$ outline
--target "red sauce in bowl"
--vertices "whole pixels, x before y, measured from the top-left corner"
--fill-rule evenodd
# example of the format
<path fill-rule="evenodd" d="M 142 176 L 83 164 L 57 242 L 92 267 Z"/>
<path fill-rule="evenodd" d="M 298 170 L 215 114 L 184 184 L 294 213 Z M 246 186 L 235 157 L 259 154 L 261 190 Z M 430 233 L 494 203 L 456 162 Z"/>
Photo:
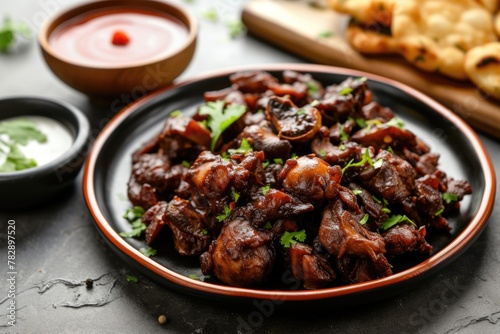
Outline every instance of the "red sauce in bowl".
<path fill-rule="evenodd" d="M 179 19 L 167 14 L 148 10 L 123 8 L 110 10 L 90 12 L 77 17 L 57 27 L 50 36 L 49 43 L 55 51 L 77 63 L 89 66 L 103 67 L 128 65 L 134 63 L 140 63 L 175 52 L 183 46 L 188 36 L 188 29 Z M 117 31 L 128 38 L 127 43 L 115 43 Z"/>

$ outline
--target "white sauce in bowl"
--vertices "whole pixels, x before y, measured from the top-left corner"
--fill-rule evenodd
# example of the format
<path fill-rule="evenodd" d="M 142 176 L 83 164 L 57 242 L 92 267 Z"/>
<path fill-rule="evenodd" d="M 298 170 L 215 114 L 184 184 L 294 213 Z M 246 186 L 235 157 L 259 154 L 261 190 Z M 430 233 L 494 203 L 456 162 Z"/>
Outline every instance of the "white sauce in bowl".
<path fill-rule="evenodd" d="M 24 119 L 29 120 L 35 123 L 38 130 L 44 134 L 47 140 L 42 143 L 32 140 L 27 143 L 27 145 L 18 145 L 18 147 L 27 158 L 36 160 L 37 166 L 42 166 L 56 159 L 64 154 L 71 146 L 74 140 L 74 139 L 69 130 L 61 123 L 53 119 L 40 116 L 23 116 L 19 117 L 1 120 L 0 122 L 18 119 Z M 0 165 L 4 163 L 6 158 L 6 154 L 0 154 Z M 3 138 L 9 138 L 5 135 L 0 135 Z"/>

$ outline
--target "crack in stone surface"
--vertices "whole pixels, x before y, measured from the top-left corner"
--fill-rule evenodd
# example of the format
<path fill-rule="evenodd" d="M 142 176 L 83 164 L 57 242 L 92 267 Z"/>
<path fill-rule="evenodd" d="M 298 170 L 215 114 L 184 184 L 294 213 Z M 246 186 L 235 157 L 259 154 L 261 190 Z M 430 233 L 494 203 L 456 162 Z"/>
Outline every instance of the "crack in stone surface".
<path fill-rule="evenodd" d="M 459 320 L 458 321 L 458 325 L 449 330 L 445 332 L 445 334 L 449 334 L 456 333 L 460 330 L 479 323 L 486 321 L 488 321 L 490 324 L 495 325 L 499 322 L 500 318 L 500 311 L 496 311 L 488 315 L 480 317 L 475 318 L 473 317 L 466 317 Z"/>

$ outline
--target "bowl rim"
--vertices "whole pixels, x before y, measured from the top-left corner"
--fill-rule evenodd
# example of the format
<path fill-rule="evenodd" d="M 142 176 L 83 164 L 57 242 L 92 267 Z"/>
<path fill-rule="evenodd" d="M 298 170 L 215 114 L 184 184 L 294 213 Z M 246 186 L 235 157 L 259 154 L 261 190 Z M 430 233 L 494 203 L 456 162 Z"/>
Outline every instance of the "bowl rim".
<path fill-rule="evenodd" d="M 87 2 L 70 6 L 58 11 L 43 22 L 38 35 L 38 42 L 43 51 L 48 53 L 52 57 L 66 63 L 83 68 L 90 69 L 109 70 L 128 69 L 151 65 L 171 58 L 186 51 L 196 42 L 198 27 L 197 20 L 191 12 L 182 6 L 170 2 L 166 2 L 155 0 L 142 1 L 138 0 L 126 0 L 122 1 L 114 0 L 101 0 L 95 1 Z M 145 60 L 139 61 L 132 61 L 125 64 L 114 64 L 91 65 L 81 61 L 77 61 L 55 50 L 50 43 L 49 38 L 57 26 L 77 17 L 93 11 L 105 10 L 107 8 L 137 8 L 148 9 L 152 11 L 160 11 L 154 6 L 162 6 L 169 9 L 166 13 L 180 20 L 186 27 L 188 31 L 188 36 L 182 45 L 158 56 L 150 57 Z M 70 15 L 72 17 L 64 21 L 53 27 L 56 21 L 66 15 Z M 171 13 L 172 8 L 183 16 L 186 21 Z"/>
<path fill-rule="evenodd" d="M 471 127 L 457 115 L 443 105 L 419 91 L 397 81 L 377 75 L 356 70 L 325 65 L 288 63 L 276 63 L 239 66 L 209 71 L 175 85 L 166 87 L 135 102 L 120 111 L 105 127 L 96 139 L 85 165 L 83 181 L 83 194 L 89 210 L 100 232 L 114 247 L 153 274 L 182 288 L 211 295 L 252 299 L 266 299 L 288 301 L 309 301 L 343 297 L 381 289 L 390 289 L 393 284 L 409 283 L 422 278 L 455 259 L 480 235 L 487 223 L 495 202 L 496 184 L 495 172 L 489 155 L 479 137 Z M 248 70 L 282 71 L 288 69 L 305 72 L 316 71 L 363 77 L 390 85 L 423 102 L 454 124 L 465 136 L 477 152 L 478 158 L 485 170 L 484 180 L 486 189 L 476 215 L 472 217 L 467 227 L 439 252 L 418 264 L 408 269 L 390 276 L 360 283 L 314 290 L 301 290 L 295 291 L 254 289 L 212 284 L 187 278 L 182 275 L 145 256 L 132 246 L 115 231 L 100 208 L 96 195 L 93 177 L 98 156 L 105 142 L 117 127 L 135 110 L 155 97 L 170 89 L 218 76 L 227 76 L 234 72 Z"/>
<path fill-rule="evenodd" d="M 37 174 L 42 175 L 50 174 L 65 166 L 73 160 L 75 155 L 79 153 L 84 148 L 88 141 L 90 133 L 90 124 L 86 116 L 77 108 L 71 104 L 64 101 L 48 98 L 32 96 L 14 96 L 16 97 L 0 98 L 0 104 L 8 102 L 19 102 L 23 103 L 27 102 L 39 104 L 43 103 L 45 107 L 48 103 L 53 106 L 62 107 L 60 111 L 72 116 L 76 132 L 73 136 L 73 140 L 71 146 L 62 154 L 53 160 L 43 165 L 18 171 L 10 172 L 0 172 L 0 182 L 8 181 L 10 182 L 27 178 L 32 177 Z M 26 116 L 37 116 L 49 118 L 65 126 L 60 119 L 50 116 L 37 114 L 37 115 L 24 111 L 11 118 L 16 118 Z M 0 114 L 0 122 L 5 119 Z"/>

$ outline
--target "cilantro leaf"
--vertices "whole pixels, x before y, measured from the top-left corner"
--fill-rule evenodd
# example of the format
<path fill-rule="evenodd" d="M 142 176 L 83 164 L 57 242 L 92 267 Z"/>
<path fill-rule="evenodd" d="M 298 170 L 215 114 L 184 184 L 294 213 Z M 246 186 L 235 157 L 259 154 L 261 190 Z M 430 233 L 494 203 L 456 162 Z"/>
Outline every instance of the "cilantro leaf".
<path fill-rule="evenodd" d="M 229 215 L 231 211 L 231 210 L 227 205 L 225 206 L 224 207 L 224 213 L 221 214 L 216 217 L 216 219 L 220 222 L 221 222 L 226 219 Z"/>
<path fill-rule="evenodd" d="M 415 226 L 417 225 L 409 218 L 405 215 L 393 215 L 386 220 L 381 224 L 380 229 L 381 231 L 385 231 L 389 229 L 397 224 L 405 222 L 407 222 Z"/>
<path fill-rule="evenodd" d="M 339 93 L 342 96 L 346 96 L 351 94 L 353 90 L 353 88 L 349 87 L 345 87 L 341 89 Z"/>
<path fill-rule="evenodd" d="M 138 283 L 139 281 L 139 280 L 136 276 L 128 275 L 127 274 L 126 279 L 129 282 Z"/>
<path fill-rule="evenodd" d="M 221 135 L 225 130 L 242 116 L 246 111 L 246 106 L 235 104 L 231 104 L 225 107 L 224 108 L 225 102 L 220 100 L 214 102 L 210 101 L 200 107 L 199 115 L 208 115 L 207 126 L 210 128 L 212 137 L 211 144 L 211 151 L 214 151 L 217 143 Z"/>
<path fill-rule="evenodd" d="M 157 251 L 157 250 L 150 247 L 146 248 L 140 248 L 139 251 L 146 256 L 149 257 L 156 255 Z"/>
<path fill-rule="evenodd" d="M 22 145 L 26 145 L 30 140 L 35 140 L 41 143 L 46 142 L 47 139 L 45 134 L 36 128 L 36 123 L 30 120 L 26 119 L 19 118 L 19 119 L 4 121 L 0 123 L 0 134 L 4 134 L 9 136 L 10 140 L 14 142 Z"/>
<path fill-rule="evenodd" d="M 367 223 L 369 218 L 369 215 L 367 214 L 365 214 L 361 220 L 360 219 L 359 224 L 363 225 Z"/>
<path fill-rule="evenodd" d="M 444 192 L 442 195 L 443 200 L 448 204 L 451 204 L 453 202 L 457 202 L 458 200 L 458 196 L 456 194 Z"/>
<path fill-rule="evenodd" d="M 142 232 L 146 229 L 146 225 L 142 221 L 142 217 L 145 212 L 143 208 L 139 206 L 135 206 L 135 207 L 127 209 L 123 217 L 131 223 L 132 230 L 128 232 L 122 232 L 118 234 L 125 238 L 141 237 Z"/>
<path fill-rule="evenodd" d="M 286 248 L 289 248 L 291 244 L 296 244 L 298 240 L 300 242 L 304 242 L 306 238 L 306 234 L 305 230 L 301 230 L 301 231 L 290 232 L 286 231 L 282 236 L 280 239 L 280 243 Z"/>
<path fill-rule="evenodd" d="M 365 166 L 366 163 L 368 163 L 373 166 L 373 162 L 370 156 L 369 151 L 370 150 L 366 149 L 360 161 L 359 161 L 355 163 L 353 158 L 350 160 L 347 165 L 345 165 L 342 169 L 342 173 L 343 175 L 346 169 L 353 167 L 360 167 Z"/>
<path fill-rule="evenodd" d="M 25 38 L 30 38 L 32 35 L 31 31 L 27 25 L 23 23 L 18 22 L 14 22 L 6 16 L 4 19 L 3 25 L 0 29 L 0 52 L 7 53 L 15 41 L 18 36 L 21 36 Z"/>
<path fill-rule="evenodd" d="M 308 93 L 307 91 L 308 96 L 311 96 L 316 94 L 317 92 L 318 94 L 319 89 L 318 85 L 313 81 L 307 81 L 305 83 L 308 89 Z"/>
<path fill-rule="evenodd" d="M 233 189 L 232 188 L 231 193 L 233 198 L 236 203 L 237 203 L 239 198 L 240 198 L 240 194 Z"/>
<path fill-rule="evenodd" d="M 180 110 L 176 110 L 172 112 L 171 112 L 169 116 L 171 118 L 173 118 L 178 117 L 183 115 L 183 112 Z"/>
<path fill-rule="evenodd" d="M 260 188 L 263 195 L 265 196 L 270 189 L 270 185 L 265 185 L 267 186 L 264 186 Z"/>
<path fill-rule="evenodd" d="M 274 161 L 275 164 L 278 164 L 283 165 L 284 163 L 283 159 L 279 158 L 275 158 Z"/>
<path fill-rule="evenodd" d="M 231 154 L 245 154 L 252 151 L 252 148 L 247 139 L 243 138 L 238 149 L 230 149 L 227 151 Z"/>
<path fill-rule="evenodd" d="M 405 125 L 404 121 L 396 117 L 391 118 L 389 121 L 384 124 L 386 125 L 396 127 L 403 130 L 405 129 Z"/>

